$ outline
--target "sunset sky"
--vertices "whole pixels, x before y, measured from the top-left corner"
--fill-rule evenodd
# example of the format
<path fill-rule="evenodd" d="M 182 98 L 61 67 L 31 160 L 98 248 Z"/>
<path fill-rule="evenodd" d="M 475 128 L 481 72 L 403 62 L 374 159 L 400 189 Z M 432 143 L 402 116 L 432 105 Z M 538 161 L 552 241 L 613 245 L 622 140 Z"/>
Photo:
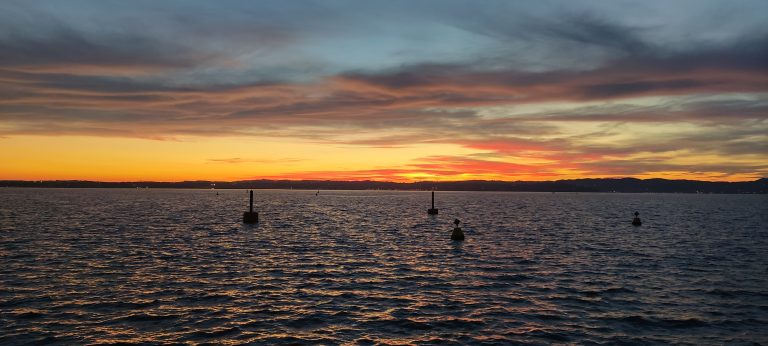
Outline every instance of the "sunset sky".
<path fill-rule="evenodd" d="M 402 181 L 487 179 L 492 180 L 551 180 L 590 177 L 674 178 L 739 181 L 768 177 L 768 1 L 708 0 L 616 1 L 417 1 L 152 1 L 5 0 L 0 3 L 0 179 L 40 180 L 71 179 L 111 181 L 154 180 L 158 181 L 272 179 L 375 180 Z"/>

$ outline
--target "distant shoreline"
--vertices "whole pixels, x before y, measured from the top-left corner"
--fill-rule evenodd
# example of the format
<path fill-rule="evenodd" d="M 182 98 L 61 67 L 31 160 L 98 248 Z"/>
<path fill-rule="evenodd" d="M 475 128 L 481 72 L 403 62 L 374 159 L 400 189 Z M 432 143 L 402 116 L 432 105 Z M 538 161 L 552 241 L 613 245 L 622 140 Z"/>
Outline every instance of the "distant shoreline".
<path fill-rule="evenodd" d="M 687 180 L 647 179 L 625 178 L 605 178 L 603 179 L 581 179 L 550 181 L 489 181 L 479 180 L 469 181 L 435 182 L 426 181 L 407 183 L 367 181 L 278 180 L 253 180 L 228 182 L 216 181 L 147 182 L 106 182 L 71 180 L 34 181 L 14 180 L 0 180 L 0 187 L 49 188 L 121 188 L 125 189 L 148 188 L 193 189 L 285 189 L 308 190 L 376 190 L 421 191 L 429 190 L 450 191 L 509 191 L 532 192 L 613 192 L 636 193 L 650 192 L 687 193 L 750 194 L 768 194 L 768 177 L 746 182 L 718 182 Z"/>

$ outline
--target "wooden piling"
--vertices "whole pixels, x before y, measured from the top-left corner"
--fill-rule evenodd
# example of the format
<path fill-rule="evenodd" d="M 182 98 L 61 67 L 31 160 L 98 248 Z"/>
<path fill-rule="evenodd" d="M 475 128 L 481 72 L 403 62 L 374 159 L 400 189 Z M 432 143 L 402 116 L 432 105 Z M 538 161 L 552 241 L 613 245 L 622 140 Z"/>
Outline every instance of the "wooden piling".
<path fill-rule="evenodd" d="M 258 212 L 254 212 L 253 209 L 253 190 L 249 190 L 249 211 L 243 213 L 243 223 L 249 224 L 258 223 L 259 221 L 259 217 Z"/>
<path fill-rule="evenodd" d="M 437 215 L 438 213 L 438 209 L 435 208 L 434 199 L 434 191 L 432 191 L 431 194 L 431 207 L 432 208 L 428 209 L 428 215 Z"/>

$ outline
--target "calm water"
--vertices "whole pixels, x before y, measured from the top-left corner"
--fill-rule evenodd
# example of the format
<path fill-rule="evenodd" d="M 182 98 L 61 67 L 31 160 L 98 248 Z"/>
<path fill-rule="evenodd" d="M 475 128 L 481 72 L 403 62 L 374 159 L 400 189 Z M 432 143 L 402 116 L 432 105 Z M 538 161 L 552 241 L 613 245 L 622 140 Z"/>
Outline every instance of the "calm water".
<path fill-rule="evenodd" d="M 768 195 L 589 194 L 437 192 L 439 216 L 427 216 L 428 192 L 336 191 L 255 191 L 255 203 L 263 222 L 256 226 L 243 226 L 240 221 L 247 204 L 246 191 L 176 190 L 2 189 L 0 195 L 0 344 L 36 342 L 69 344 L 130 342 L 165 343 L 452 344 L 768 344 Z M 449 241 L 453 218 L 460 218 L 468 240 L 460 244 Z M 644 224 L 634 228 L 630 223 L 634 210 L 640 211 Z"/>

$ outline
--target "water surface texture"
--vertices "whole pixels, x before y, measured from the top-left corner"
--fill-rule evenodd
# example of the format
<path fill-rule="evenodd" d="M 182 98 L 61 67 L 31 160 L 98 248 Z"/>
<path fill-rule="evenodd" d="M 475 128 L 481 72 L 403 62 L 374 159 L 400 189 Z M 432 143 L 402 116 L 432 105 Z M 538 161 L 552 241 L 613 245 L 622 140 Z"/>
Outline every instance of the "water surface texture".
<path fill-rule="evenodd" d="M 768 195 L 718 195 L 437 192 L 438 216 L 428 216 L 429 192 L 343 191 L 255 191 L 255 208 L 262 216 L 259 225 L 245 226 L 240 222 L 248 201 L 247 191 L 120 189 L 2 189 L 0 195 L 0 344 L 47 343 L 74 344 L 102 343 L 401 344 L 730 344 L 767 344 L 768 336 Z M 463 243 L 449 241 L 453 218 L 460 218 L 467 238 Z M 632 227 L 633 211 L 639 211 L 644 225 Z"/>

